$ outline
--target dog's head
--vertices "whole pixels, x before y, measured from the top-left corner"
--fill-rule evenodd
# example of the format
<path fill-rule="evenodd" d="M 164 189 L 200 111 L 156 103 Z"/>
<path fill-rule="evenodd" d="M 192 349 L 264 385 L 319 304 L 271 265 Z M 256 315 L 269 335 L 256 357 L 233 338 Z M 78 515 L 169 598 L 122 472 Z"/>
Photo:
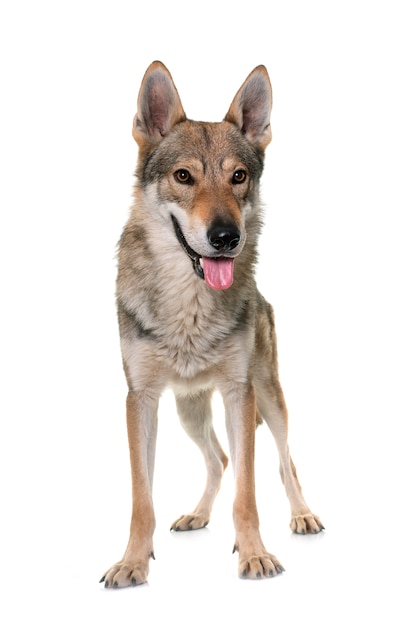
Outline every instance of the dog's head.
<path fill-rule="evenodd" d="M 225 289 L 231 286 L 233 279 L 234 258 L 242 251 L 247 238 L 246 219 L 258 204 L 258 184 L 263 167 L 265 149 L 271 139 L 270 118 L 272 98 L 270 81 L 265 66 L 258 66 L 252 71 L 235 96 L 223 121 L 219 123 L 196 122 L 187 119 L 171 75 L 163 64 L 157 61 L 150 65 L 143 79 L 138 98 L 138 109 L 133 122 L 133 135 L 139 146 L 139 158 L 137 174 L 144 201 L 158 211 L 157 218 L 174 230 L 178 241 L 191 260 L 195 271 L 212 289 Z"/>

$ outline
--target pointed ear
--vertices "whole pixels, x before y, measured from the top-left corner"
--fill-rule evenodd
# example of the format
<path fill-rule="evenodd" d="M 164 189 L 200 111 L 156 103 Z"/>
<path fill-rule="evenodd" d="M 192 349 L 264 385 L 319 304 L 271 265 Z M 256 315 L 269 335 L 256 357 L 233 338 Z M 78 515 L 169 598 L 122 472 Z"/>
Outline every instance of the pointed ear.
<path fill-rule="evenodd" d="M 177 122 L 185 120 L 186 116 L 177 91 L 170 74 L 166 67 L 160 61 L 155 61 L 149 67 L 144 75 L 138 97 L 138 109 L 133 121 L 133 136 L 139 146 L 148 143 L 158 143 L 171 129 Z"/>
<path fill-rule="evenodd" d="M 264 150 L 271 140 L 270 118 L 272 103 L 272 90 L 270 80 L 266 69 L 262 64 L 253 70 L 247 78 L 237 93 L 226 115 L 225 120 L 235 124 L 251 143 Z"/>

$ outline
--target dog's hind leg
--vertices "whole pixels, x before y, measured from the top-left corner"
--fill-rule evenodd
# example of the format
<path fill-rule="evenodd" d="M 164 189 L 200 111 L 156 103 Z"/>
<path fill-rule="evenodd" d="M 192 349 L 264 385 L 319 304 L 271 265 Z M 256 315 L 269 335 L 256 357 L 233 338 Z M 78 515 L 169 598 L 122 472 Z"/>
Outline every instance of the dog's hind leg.
<path fill-rule="evenodd" d="M 257 400 L 259 411 L 269 427 L 275 439 L 280 458 L 280 474 L 291 506 L 291 517 L 290 528 L 295 533 L 303 534 L 320 532 L 324 528 L 318 517 L 311 512 L 303 496 L 295 466 L 290 455 L 287 439 L 288 435 L 288 424 L 287 411 L 279 381 L 273 381 L 273 391 L 269 385 L 257 385 Z"/>
<path fill-rule="evenodd" d="M 263 301 L 261 309 L 257 319 L 257 361 L 255 373 L 255 379 L 256 399 L 258 410 L 268 425 L 274 437 L 280 457 L 280 474 L 291 506 L 291 517 L 290 528 L 295 533 L 303 534 L 320 532 L 324 527 L 319 518 L 311 512 L 303 496 L 300 484 L 297 477 L 296 469 L 289 452 L 288 441 L 288 415 L 283 393 L 278 376 L 277 353 L 273 311 L 270 305 Z"/>
<path fill-rule="evenodd" d="M 219 490 L 223 473 L 228 463 L 228 459 L 221 447 L 214 431 L 212 423 L 211 398 L 211 391 L 202 391 L 202 392 L 186 396 L 176 395 L 176 404 L 182 426 L 190 437 L 199 447 L 205 460 L 207 472 L 207 478 L 204 492 L 194 511 L 188 514 L 183 515 L 172 524 L 171 529 L 177 531 L 192 530 L 202 528 L 208 524 L 214 500 Z"/>

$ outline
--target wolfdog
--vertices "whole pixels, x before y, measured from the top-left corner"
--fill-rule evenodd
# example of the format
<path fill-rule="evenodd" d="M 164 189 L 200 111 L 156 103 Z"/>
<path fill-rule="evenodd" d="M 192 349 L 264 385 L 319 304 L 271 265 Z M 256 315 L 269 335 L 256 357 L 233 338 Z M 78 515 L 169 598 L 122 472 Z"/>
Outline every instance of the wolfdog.
<path fill-rule="evenodd" d="M 138 96 L 138 107 L 132 131 L 139 148 L 134 197 L 130 215 L 119 242 L 118 257 L 117 301 L 122 359 L 128 387 L 127 418 L 133 497 L 130 536 L 124 557 L 106 572 L 100 581 L 113 588 L 142 584 L 147 580 L 150 558 L 154 558 L 153 537 L 155 525 L 152 491 L 159 397 L 166 387 L 173 389 L 181 425 L 203 453 L 207 471 L 206 487 L 195 509 L 172 523 L 173 532 L 205 528 L 228 461 L 212 427 L 211 394 L 217 389 L 223 397 L 229 449 L 235 480 L 233 515 L 235 530 L 234 550 L 239 554 L 238 573 L 241 578 L 260 579 L 277 575 L 285 568 L 266 549 L 261 539 L 255 496 L 254 455 L 256 426 L 265 420 L 275 440 L 280 458 L 280 473 L 291 507 L 290 530 L 303 534 L 320 532 L 324 527 L 305 502 L 287 444 L 288 415 L 279 379 L 273 310 L 257 290 L 254 273 L 257 256 L 257 244 L 262 222 L 259 189 L 266 147 L 271 139 L 270 119 L 272 99 L 271 85 L 266 68 L 260 65 L 251 72 L 235 96 L 223 121 L 218 123 L 198 122 L 187 119 L 169 70 L 157 60 L 146 70 Z"/>

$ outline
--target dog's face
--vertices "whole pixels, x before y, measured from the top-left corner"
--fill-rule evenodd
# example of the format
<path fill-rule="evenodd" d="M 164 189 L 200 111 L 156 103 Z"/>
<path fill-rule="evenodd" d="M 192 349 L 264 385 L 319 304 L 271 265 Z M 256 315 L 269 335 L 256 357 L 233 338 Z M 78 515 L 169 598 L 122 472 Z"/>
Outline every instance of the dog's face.
<path fill-rule="evenodd" d="M 234 259 L 243 249 L 246 239 L 246 219 L 257 204 L 258 184 L 263 168 L 264 150 L 271 137 L 270 127 L 271 89 L 266 70 L 261 66 L 252 72 L 236 95 L 224 121 L 219 123 L 195 122 L 187 119 L 175 87 L 168 71 L 160 62 L 154 62 L 144 77 L 138 100 L 138 112 L 134 119 L 133 134 L 140 148 L 137 174 L 144 197 L 157 213 L 154 217 L 172 228 L 185 253 L 191 258 L 195 272 L 213 289 L 226 289 L 232 285 Z"/>

